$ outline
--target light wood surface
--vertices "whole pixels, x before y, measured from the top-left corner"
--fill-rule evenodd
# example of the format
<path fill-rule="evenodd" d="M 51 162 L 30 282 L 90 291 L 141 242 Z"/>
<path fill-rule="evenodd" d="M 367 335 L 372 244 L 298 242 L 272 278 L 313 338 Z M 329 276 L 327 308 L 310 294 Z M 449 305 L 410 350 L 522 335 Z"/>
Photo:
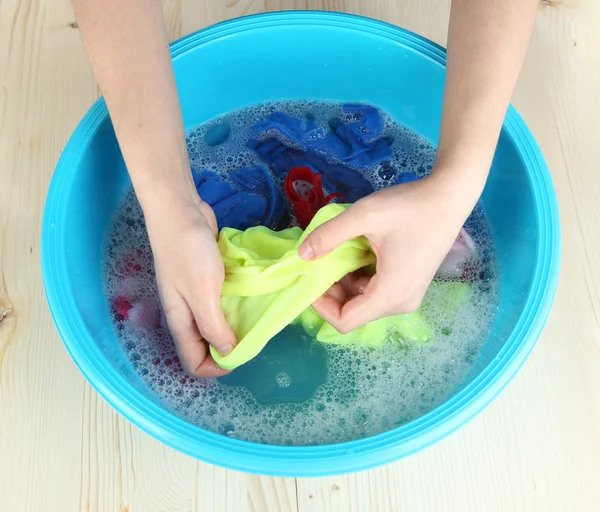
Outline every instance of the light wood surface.
<path fill-rule="evenodd" d="M 513 102 L 538 139 L 553 174 L 561 207 L 564 243 L 562 280 L 554 309 L 542 339 L 521 372 L 499 399 L 467 426 L 430 449 L 387 467 L 351 476 L 303 480 L 264 478 L 218 469 L 178 453 L 149 438 L 113 411 L 88 385 L 69 358 L 54 328 L 44 299 L 40 268 L 40 224 L 46 190 L 59 154 L 74 127 L 98 95 L 68 0 L 0 0 L 0 511 L 234 512 L 421 511 L 600 511 L 600 243 L 597 230 L 600 223 L 600 3 L 596 0 L 541 0 L 533 41 Z M 397 24 L 444 44 L 450 3 L 446 0 L 166 0 L 165 9 L 170 36 L 176 38 L 222 19 L 268 10 L 309 8 L 355 12 Z"/>

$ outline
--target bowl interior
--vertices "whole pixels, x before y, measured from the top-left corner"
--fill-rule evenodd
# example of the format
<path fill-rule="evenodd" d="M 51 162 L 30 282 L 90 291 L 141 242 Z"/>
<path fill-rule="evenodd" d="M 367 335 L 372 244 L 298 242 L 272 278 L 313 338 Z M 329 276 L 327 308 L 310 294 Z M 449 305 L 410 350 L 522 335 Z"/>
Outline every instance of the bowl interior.
<path fill-rule="evenodd" d="M 388 28 L 361 30 L 352 19 L 331 24 L 316 18 L 291 25 L 255 22 L 250 30 L 238 25 L 210 30 L 174 45 L 174 65 L 186 129 L 229 111 L 254 104 L 285 99 L 316 99 L 350 102 L 367 102 L 382 108 L 398 121 L 436 143 L 438 138 L 445 70 L 440 58 L 441 50 L 415 37 L 410 45 L 391 36 Z M 60 199 L 45 219 L 46 225 L 52 232 L 52 245 L 45 250 L 55 252 L 67 270 L 62 285 L 71 301 L 68 314 L 85 324 L 85 339 L 68 339 L 65 343 L 79 345 L 79 350 L 93 347 L 94 357 L 109 363 L 128 384 L 161 408 L 160 403 L 135 374 L 120 348 L 114 332 L 103 290 L 101 261 L 104 238 L 113 214 L 129 185 L 129 180 L 110 120 L 101 103 L 86 120 L 87 131 L 79 133 L 70 143 L 57 170 L 61 180 Z M 471 372 L 455 390 L 455 395 L 478 376 L 498 355 L 524 310 L 533 282 L 534 271 L 538 258 L 540 229 L 539 214 L 530 172 L 510 130 L 504 129 L 500 138 L 492 170 L 482 198 L 482 203 L 490 224 L 500 268 L 500 304 L 493 328 Z"/>

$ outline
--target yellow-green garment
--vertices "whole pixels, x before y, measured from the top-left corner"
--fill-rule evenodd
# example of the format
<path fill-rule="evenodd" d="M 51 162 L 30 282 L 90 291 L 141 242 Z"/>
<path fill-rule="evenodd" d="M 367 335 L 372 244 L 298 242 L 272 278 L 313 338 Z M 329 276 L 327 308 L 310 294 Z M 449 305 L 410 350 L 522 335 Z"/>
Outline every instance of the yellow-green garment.
<path fill-rule="evenodd" d="M 346 242 L 326 256 L 313 261 L 302 260 L 298 255 L 298 248 L 307 235 L 317 227 L 343 212 L 349 205 L 332 204 L 320 209 L 304 233 L 299 227 L 276 232 L 261 226 L 250 228 L 244 231 L 228 228 L 221 229 L 218 244 L 224 262 L 225 274 L 221 301 L 222 309 L 238 340 L 238 345 L 229 355 L 223 356 L 211 348 L 212 355 L 219 366 L 226 369 L 234 369 L 257 356 L 269 340 L 291 323 L 299 321 L 307 332 L 315 336 L 318 341 L 333 343 L 366 343 L 373 345 L 384 342 L 390 330 L 404 340 L 427 341 L 431 336 L 430 328 L 419 312 L 389 318 L 373 322 L 347 335 L 341 335 L 330 325 L 322 320 L 310 306 L 331 286 L 347 274 L 364 267 L 374 267 L 375 257 L 366 238 L 362 237 Z"/>

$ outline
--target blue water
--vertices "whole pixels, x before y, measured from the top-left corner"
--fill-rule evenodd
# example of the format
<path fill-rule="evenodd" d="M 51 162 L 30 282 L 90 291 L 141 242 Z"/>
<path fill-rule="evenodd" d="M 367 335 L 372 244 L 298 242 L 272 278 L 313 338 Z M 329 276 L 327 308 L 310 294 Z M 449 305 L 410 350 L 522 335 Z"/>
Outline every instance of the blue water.
<path fill-rule="evenodd" d="M 297 327 L 290 327 L 271 341 L 259 357 L 220 381 L 190 378 L 184 375 L 175 352 L 172 339 L 166 328 L 138 329 L 115 317 L 114 323 L 120 342 L 134 369 L 155 393 L 178 414 L 201 427 L 232 437 L 271 444 L 310 445 L 345 441 L 379 433 L 409 421 L 427 412 L 448 398 L 473 365 L 483 341 L 488 335 L 497 307 L 497 280 L 495 259 L 489 231 L 483 210 L 477 208 L 466 224 L 477 245 L 483 279 L 474 283 L 467 304 L 453 317 L 439 315 L 433 340 L 427 344 L 415 345 L 392 339 L 384 346 L 375 350 L 358 347 L 346 348 L 318 344 Z M 233 170 L 261 162 L 246 146 L 249 136 L 248 127 L 275 110 L 298 116 L 310 113 L 325 126 L 328 119 L 342 116 L 341 105 L 309 101 L 262 105 L 234 112 L 187 132 L 187 145 L 192 166 L 226 175 Z M 150 247 L 140 206 L 131 190 L 116 215 L 106 243 L 104 266 L 107 298 L 112 301 L 120 285 L 119 266 L 125 255 L 135 255 L 135 263 L 141 270 L 134 284 L 138 296 L 159 303 Z M 393 157 L 388 163 L 369 170 L 364 174 L 376 190 L 388 186 L 390 169 L 415 172 L 423 177 L 433 166 L 435 148 L 430 142 L 400 125 L 383 113 L 385 121 L 384 136 L 393 138 Z M 433 288 L 429 293 L 433 303 L 444 300 Z"/>

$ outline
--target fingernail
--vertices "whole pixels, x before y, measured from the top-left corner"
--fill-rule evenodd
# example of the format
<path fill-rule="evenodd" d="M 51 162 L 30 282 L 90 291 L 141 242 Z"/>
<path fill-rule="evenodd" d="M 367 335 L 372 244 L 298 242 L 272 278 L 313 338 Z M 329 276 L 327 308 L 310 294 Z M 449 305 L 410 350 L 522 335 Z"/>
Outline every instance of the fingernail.
<path fill-rule="evenodd" d="M 305 260 L 312 260 L 314 257 L 314 251 L 311 245 L 310 244 L 306 244 L 302 246 L 301 245 L 300 256 L 301 258 Z"/>
<path fill-rule="evenodd" d="M 233 345 L 228 345 L 219 350 L 220 355 L 225 356 L 232 352 L 233 348 Z"/>

